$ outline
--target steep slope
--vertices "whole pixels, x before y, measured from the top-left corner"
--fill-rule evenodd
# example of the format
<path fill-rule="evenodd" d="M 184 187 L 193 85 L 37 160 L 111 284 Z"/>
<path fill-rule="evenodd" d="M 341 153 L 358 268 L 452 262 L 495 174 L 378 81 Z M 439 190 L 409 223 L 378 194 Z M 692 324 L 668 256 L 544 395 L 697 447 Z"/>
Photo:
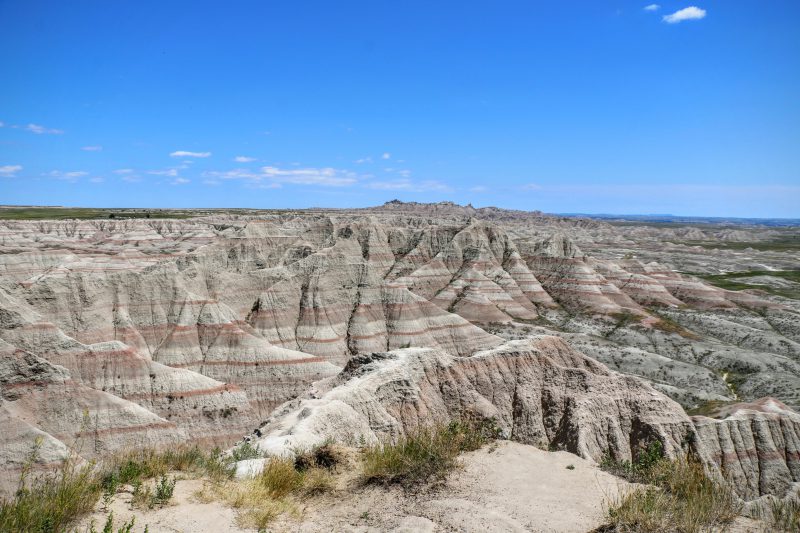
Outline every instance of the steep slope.
<path fill-rule="evenodd" d="M 667 456 L 693 451 L 719 479 L 726 480 L 743 500 L 753 500 L 767 494 L 783 498 L 800 484 L 800 416 L 773 400 L 765 400 L 755 406 L 739 406 L 723 421 L 702 417 L 689 418 L 679 406 L 641 381 L 614 372 L 572 350 L 559 338 L 544 336 L 514 342 L 465 358 L 455 358 L 438 350 L 413 348 L 354 358 L 339 376 L 319 383 L 307 396 L 283 405 L 258 431 L 254 444 L 270 454 L 283 455 L 331 439 L 353 446 L 399 436 L 431 424 L 445 424 L 466 416 L 492 420 L 508 439 L 549 448 L 563 449 L 599 463 L 606 455 L 618 460 L 632 460 L 653 441 L 660 441 Z M 252 462 L 242 466 L 242 472 L 252 471 Z"/>

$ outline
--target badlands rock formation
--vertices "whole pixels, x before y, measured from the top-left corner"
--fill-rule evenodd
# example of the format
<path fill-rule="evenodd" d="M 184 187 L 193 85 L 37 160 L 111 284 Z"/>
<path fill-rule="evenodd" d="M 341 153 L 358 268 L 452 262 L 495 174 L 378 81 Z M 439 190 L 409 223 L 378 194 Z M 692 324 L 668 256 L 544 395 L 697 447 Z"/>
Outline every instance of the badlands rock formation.
<path fill-rule="evenodd" d="M 8 487 L 40 436 L 39 463 L 55 462 L 69 446 L 90 458 L 133 445 L 167 446 L 177 442 L 229 445 L 267 420 L 276 424 L 275 408 L 315 390 L 331 394 L 379 363 L 377 354 L 399 349 L 410 379 L 425 376 L 453 389 L 428 407 L 409 403 L 380 415 L 386 426 L 360 426 L 366 439 L 406 431 L 428 416 L 443 420 L 468 407 L 498 417 L 515 440 L 555 444 L 595 460 L 605 452 L 628 458 L 644 440 L 656 436 L 673 451 L 686 446 L 687 434 L 710 439 L 707 462 L 722 465 L 730 453 L 761 453 L 766 437 L 740 445 L 742 430 L 721 431 L 717 422 L 693 422 L 681 411 L 713 402 L 732 403 L 772 396 L 784 403 L 788 414 L 756 413 L 754 418 L 778 418 L 769 428 L 776 453 L 791 452 L 792 408 L 800 407 L 800 303 L 775 291 L 732 291 L 709 284 L 697 276 L 731 270 L 759 271 L 760 276 L 797 266 L 796 250 L 741 248 L 743 238 L 767 244 L 793 230 L 696 227 L 691 235 L 671 227 L 629 226 L 500 209 L 394 202 L 372 209 L 281 212 L 208 212 L 186 219 L 0 221 L 0 415 L 8 429 L 0 438 L 1 486 Z M 638 379 L 619 376 L 579 352 Z M 757 483 L 759 493 L 774 492 L 771 481 Z M 735 243 L 734 248 L 709 248 L 708 242 Z M 592 421 L 596 410 L 605 413 L 603 421 Z M 381 364 L 397 365 L 394 354 Z M 489 384 L 506 396 L 489 394 Z M 777 439 L 777 423 L 786 438 Z"/>
<path fill-rule="evenodd" d="M 659 442 L 670 458 L 682 453 L 695 453 L 717 477 L 728 480 L 741 499 L 753 500 L 767 494 L 781 498 L 792 495 L 800 486 L 800 416 L 773 399 L 733 407 L 725 420 L 687 416 L 681 407 L 640 380 L 610 371 L 602 365 L 576 352 L 556 337 L 540 336 L 484 351 L 467 358 L 458 358 L 435 349 L 415 348 L 354 357 L 339 376 L 318 382 L 308 396 L 285 404 L 257 433 L 256 446 L 272 455 L 286 455 L 332 440 L 351 446 L 391 439 L 431 424 L 444 424 L 467 417 L 493 421 L 508 439 L 549 449 L 565 450 L 598 463 L 607 457 L 620 461 L 631 461 L 652 442 Z M 265 460 L 249 460 L 240 464 L 240 476 L 257 470 Z"/>

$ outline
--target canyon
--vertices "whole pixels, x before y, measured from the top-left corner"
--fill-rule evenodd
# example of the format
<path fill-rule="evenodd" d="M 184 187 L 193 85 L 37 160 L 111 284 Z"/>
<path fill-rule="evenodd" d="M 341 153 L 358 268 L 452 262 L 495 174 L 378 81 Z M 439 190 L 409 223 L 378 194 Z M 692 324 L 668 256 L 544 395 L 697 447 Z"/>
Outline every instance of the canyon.
<path fill-rule="evenodd" d="M 0 425 L 0 489 L 10 492 L 35 451 L 35 468 L 46 469 L 72 450 L 88 461 L 134 447 L 166 447 L 184 444 L 229 447 L 244 437 L 264 452 L 281 455 L 331 439 L 350 446 L 396 438 L 433 423 L 445 423 L 467 415 L 494 420 L 505 438 L 527 445 L 572 453 L 591 463 L 631 460 L 652 441 L 660 442 L 667 456 L 695 453 L 712 474 L 729 481 L 742 501 L 793 497 L 800 485 L 800 333 L 799 248 L 792 245 L 800 229 L 743 224 L 619 222 L 441 203 L 421 204 L 394 201 L 375 208 L 336 210 L 206 210 L 175 218 L 0 220 Z M 242 473 L 260 467 L 257 460 L 240 464 Z"/>

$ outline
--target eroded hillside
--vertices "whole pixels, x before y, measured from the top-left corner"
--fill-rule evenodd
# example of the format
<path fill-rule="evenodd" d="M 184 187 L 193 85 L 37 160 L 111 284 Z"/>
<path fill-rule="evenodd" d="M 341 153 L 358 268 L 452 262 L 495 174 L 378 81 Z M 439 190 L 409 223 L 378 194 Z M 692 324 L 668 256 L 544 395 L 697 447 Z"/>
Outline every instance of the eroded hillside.
<path fill-rule="evenodd" d="M 133 445 L 165 445 L 184 441 L 228 445 L 268 420 L 276 407 L 307 392 L 314 382 L 337 375 L 354 357 L 411 347 L 433 349 L 435 365 L 460 378 L 435 378 L 460 390 L 485 391 L 476 353 L 507 353 L 514 341 L 543 343 L 541 334 L 558 337 L 559 366 L 608 373 L 580 353 L 649 383 L 621 388 L 612 372 L 606 392 L 625 390 L 627 407 L 613 407 L 621 427 L 585 430 L 579 410 L 553 393 L 534 402 L 546 406 L 543 414 L 518 398 L 499 408 L 522 442 L 552 441 L 593 460 L 610 449 L 630 456 L 631 434 L 647 426 L 677 448 L 688 434 L 700 434 L 718 450 L 702 449 L 718 462 L 738 448 L 729 446 L 723 429 L 692 420 L 662 392 L 687 408 L 710 412 L 730 404 L 772 396 L 791 407 L 800 407 L 800 304 L 785 289 L 792 279 L 771 274 L 798 268 L 797 249 L 767 246 L 777 229 L 682 228 L 614 225 L 604 222 L 444 204 L 394 204 L 368 210 L 237 213 L 216 213 L 185 219 L 7 221 L 0 223 L 0 372 L 3 461 L 6 486 L 19 471 L 36 439 L 41 438 L 40 463 L 55 462 L 70 445 L 88 458 Z M 731 271 L 756 273 L 751 290 L 732 290 L 712 277 Z M 494 391 L 531 374 L 516 368 L 492 371 Z M 654 409 L 643 401 L 653 395 L 666 424 L 643 422 L 641 412 Z M 556 387 L 579 386 L 568 370 Z M 779 483 L 798 481 L 793 462 Z M 583 436 L 571 438 L 572 426 Z"/>

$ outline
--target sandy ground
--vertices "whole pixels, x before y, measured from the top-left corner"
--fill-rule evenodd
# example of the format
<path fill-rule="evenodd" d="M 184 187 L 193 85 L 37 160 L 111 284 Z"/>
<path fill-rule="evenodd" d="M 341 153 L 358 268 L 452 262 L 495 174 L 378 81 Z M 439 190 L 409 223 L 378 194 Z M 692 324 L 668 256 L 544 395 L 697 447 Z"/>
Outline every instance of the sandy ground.
<path fill-rule="evenodd" d="M 504 441 L 461 456 L 463 468 L 453 474 L 440 486 L 412 493 L 399 488 L 367 487 L 354 488 L 350 483 L 331 494 L 299 502 L 297 516 L 285 515 L 273 524 L 269 531 L 284 532 L 433 532 L 448 531 L 471 532 L 588 532 L 603 523 L 604 503 L 632 486 L 600 470 L 594 465 L 566 452 L 546 452 L 530 446 Z M 201 503 L 193 495 L 204 486 L 202 480 L 179 480 L 171 504 L 163 508 L 146 511 L 130 510 L 130 493 L 120 493 L 110 505 L 117 525 L 136 515 L 136 532 L 142 531 L 147 524 L 151 533 L 166 532 L 206 533 L 251 531 L 236 526 L 236 512 L 219 502 Z M 101 530 L 107 514 L 98 504 L 98 512 L 84 521 L 78 531 L 84 531 L 93 518 L 97 528 Z"/>
<path fill-rule="evenodd" d="M 287 517 L 275 524 L 283 531 L 311 532 L 334 531 L 374 532 L 382 531 L 411 532 L 455 531 L 466 532 L 586 532 L 602 524 L 604 513 L 604 502 L 617 496 L 631 485 L 600 470 L 594 465 L 566 452 L 546 452 L 530 446 L 506 441 L 462 456 L 464 468 L 450 477 L 442 488 L 411 495 L 400 489 L 366 488 L 358 491 L 345 501 L 331 497 L 310 502 L 299 521 Z"/>
<path fill-rule="evenodd" d="M 588 533 L 604 523 L 605 505 L 634 486 L 601 470 L 595 465 L 566 452 L 550 452 L 508 441 L 502 441 L 461 456 L 462 468 L 450 476 L 443 484 L 417 492 L 409 492 L 397 487 L 361 487 L 354 483 L 356 471 L 341 471 L 339 487 L 332 493 L 298 502 L 296 514 L 285 514 L 270 525 L 269 532 L 293 533 L 352 532 L 356 533 L 511 532 Z M 204 486 L 205 481 L 194 479 L 179 479 L 173 499 L 166 507 L 144 511 L 131 509 L 129 492 L 119 493 L 106 510 L 99 504 L 96 512 L 78 525 L 77 532 L 87 532 L 92 519 L 101 532 L 109 510 L 113 510 L 116 528 L 135 515 L 136 524 L 132 533 L 140 533 L 147 525 L 150 533 L 224 533 L 256 531 L 237 526 L 235 510 L 218 501 L 202 502 L 195 496 Z M 725 531 L 729 533 L 765 533 L 764 524 L 741 517 Z"/>

